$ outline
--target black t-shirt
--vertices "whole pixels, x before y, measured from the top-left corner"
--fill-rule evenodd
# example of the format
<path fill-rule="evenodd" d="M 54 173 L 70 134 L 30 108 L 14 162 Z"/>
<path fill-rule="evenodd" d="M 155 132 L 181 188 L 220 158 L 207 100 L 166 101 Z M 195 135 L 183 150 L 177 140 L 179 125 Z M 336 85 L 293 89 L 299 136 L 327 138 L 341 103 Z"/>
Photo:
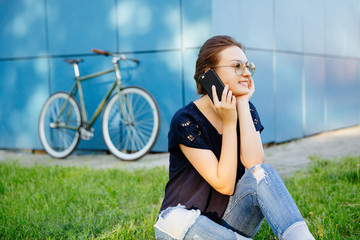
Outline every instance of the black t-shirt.
<path fill-rule="evenodd" d="M 179 204 L 183 205 L 188 209 L 199 209 L 201 213 L 216 222 L 220 220 L 223 215 L 229 201 L 229 197 L 218 192 L 207 183 L 191 164 L 180 149 L 179 144 L 194 148 L 207 149 L 211 150 L 219 160 L 220 156 L 222 140 L 222 135 L 218 133 L 214 126 L 210 123 L 193 102 L 177 111 L 172 119 L 168 136 L 168 150 L 170 154 L 169 175 L 169 180 L 166 186 L 164 199 L 161 208 L 162 211 L 169 207 L 176 206 Z M 253 104 L 249 102 L 251 113 L 256 130 L 261 132 L 263 129 L 257 112 Z M 241 178 L 245 171 L 245 169 L 240 160 L 240 155 L 238 149 L 238 159 L 237 180 Z M 238 128 L 238 142 L 240 136 Z"/>

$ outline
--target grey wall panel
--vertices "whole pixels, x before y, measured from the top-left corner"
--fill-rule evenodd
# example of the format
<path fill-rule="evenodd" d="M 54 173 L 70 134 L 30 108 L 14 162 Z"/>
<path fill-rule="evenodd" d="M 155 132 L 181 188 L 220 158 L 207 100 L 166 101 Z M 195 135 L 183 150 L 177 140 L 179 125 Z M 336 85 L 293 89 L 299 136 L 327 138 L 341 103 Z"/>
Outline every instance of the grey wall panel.
<path fill-rule="evenodd" d="M 325 5 L 326 0 L 305 0 L 303 4 L 304 9 L 303 10 L 303 26 L 304 52 L 306 53 L 325 54 L 325 32 L 326 34 L 325 14 L 326 10 Z"/>
<path fill-rule="evenodd" d="M 304 99 L 305 107 L 304 115 L 303 117 L 305 121 L 304 124 L 304 135 L 310 135 L 321 132 L 325 130 L 325 100 L 326 93 L 325 89 L 326 73 L 326 61 L 324 57 L 310 56 L 305 56 L 304 59 L 304 81 L 305 86 L 303 95 Z"/>
<path fill-rule="evenodd" d="M 331 130 L 354 125 L 358 123 L 358 103 L 356 100 L 360 91 L 358 87 L 358 61 L 346 59 L 328 58 L 326 62 L 326 129 Z"/>
<path fill-rule="evenodd" d="M 275 39 L 276 49 L 288 51 L 303 52 L 303 34 L 302 29 L 303 1 L 295 1 L 279 0 L 275 0 Z"/>
<path fill-rule="evenodd" d="M 265 128 L 261 135 L 263 143 L 274 142 L 275 140 L 275 109 L 274 80 L 273 69 L 274 65 L 273 60 L 274 53 L 270 52 L 249 50 L 246 53 L 248 60 L 254 62 L 256 66 L 256 70 L 255 74 L 253 78 L 255 85 L 255 92 L 251 100 L 257 109 L 262 123 Z"/>
<path fill-rule="evenodd" d="M 276 133 L 275 138 L 276 142 L 281 142 L 302 137 L 303 135 L 302 103 L 302 68 L 303 60 L 301 55 L 278 53 L 276 55 L 275 101 L 275 128 Z"/>

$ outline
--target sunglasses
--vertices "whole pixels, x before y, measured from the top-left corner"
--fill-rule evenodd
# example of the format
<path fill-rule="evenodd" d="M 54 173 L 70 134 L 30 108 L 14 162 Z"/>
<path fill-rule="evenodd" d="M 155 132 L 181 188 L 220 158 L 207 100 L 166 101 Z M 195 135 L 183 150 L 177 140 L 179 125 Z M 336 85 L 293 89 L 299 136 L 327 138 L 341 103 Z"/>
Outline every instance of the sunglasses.
<path fill-rule="evenodd" d="M 251 76 L 253 76 L 255 72 L 256 68 L 254 63 L 245 62 L 239 61 L 240 62 L 236 62 L 235 65 L 218 65 L 213 67 L 213 68 L 222 67 L 233 67 L 235 69 L 235 73 L 239 76 L 240 76 L 244 73 L 246 68 L 248 69 L 251 74 Z"/>

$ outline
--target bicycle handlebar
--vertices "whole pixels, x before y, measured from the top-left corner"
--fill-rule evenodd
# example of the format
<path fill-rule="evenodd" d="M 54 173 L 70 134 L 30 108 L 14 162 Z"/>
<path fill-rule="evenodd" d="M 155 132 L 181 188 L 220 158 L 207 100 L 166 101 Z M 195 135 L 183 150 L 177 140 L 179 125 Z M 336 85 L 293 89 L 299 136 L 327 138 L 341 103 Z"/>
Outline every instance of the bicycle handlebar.
<path fill-rule="evenodd" d="M 129 60 L 133 61 L 138 64 L 139 62 L 139 60 L 134 58 L 127 58 L 127 56 L 122 54 L 114 54 L 108 51 L 105 51 L 97 49 L 92 49 L 92 52 L 103 55 L 108 56 L 110 55 L 115 57 L 116 56 L 120 56 L 120 60 Z"/>
<path fill-rule="evenodd" d="M 92 49 L 92 52 L 103 55 L 108 56 L 112 54 L 108 51 L 105 51 L 97 49 Z"/>

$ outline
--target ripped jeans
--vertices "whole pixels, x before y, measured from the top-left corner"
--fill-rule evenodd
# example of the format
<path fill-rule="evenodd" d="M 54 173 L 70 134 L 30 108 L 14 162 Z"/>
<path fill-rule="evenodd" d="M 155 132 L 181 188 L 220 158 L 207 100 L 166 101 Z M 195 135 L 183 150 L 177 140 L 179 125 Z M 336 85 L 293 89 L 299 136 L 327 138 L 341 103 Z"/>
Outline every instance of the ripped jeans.
<path fill-rule="evenodd" d="M 302 239 L 306 240 L 314 239 L 302 217 L 294 201 L 285 186 L 281 178 L 273 168 L 267 164 L 260 164 L 246 171 L 237 184 L 234 194 L 230 197 L 229 202 L 221 221 L 217 223 L 200 214 L 200 210 L 187 210 L 181 205 L 169 208 L 161 212 L 158 220 L 155 226 L 155 238 L 168 240 L 177 239 L 198 239 L 215 240 L 219 239 L 223 240 L 232 239 L 250 239 L 256 234 L 264 218 L 265 217 L 275 235 L 280 239 L 288 239 L 295 240 Z"/>

